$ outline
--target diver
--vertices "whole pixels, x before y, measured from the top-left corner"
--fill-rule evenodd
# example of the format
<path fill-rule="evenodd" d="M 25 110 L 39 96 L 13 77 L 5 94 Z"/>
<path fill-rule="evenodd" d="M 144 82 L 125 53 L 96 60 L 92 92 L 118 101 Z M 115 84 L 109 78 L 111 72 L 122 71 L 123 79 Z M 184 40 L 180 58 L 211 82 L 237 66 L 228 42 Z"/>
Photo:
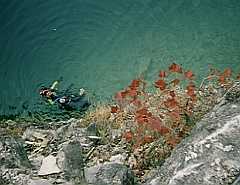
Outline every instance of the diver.
<path fill-rule="evenodd" d="M 48 103 L 53 104 L 54 104 L 54 102 L 58 97 L 56 92 L 57 88 L 56 87 L 59 82 L 60 81 L 54 81 L 50 88 L 46 87 L 42 87 L 39 92 L 40 96 L 45 99 Z"/>
<path fill-rule="evenodd" d="M 42 87 L 39 92 L 39 93 L 43 99 L 44 98 L 48 103 L 53 104 L 54 104 L 54 102 L 58 97 L 56 92 L 57 88 L 56 87 L 59 82 L 60 81 L 54 81 L 54 82 L 51 86 L 50 88 L 46 87 Z"/>
<path fill-rule="evenodd" d="M 84 89 L 82 88 L 80 89 L 78 94 L 73 94 L 66 93 L 69 91 L 69 87 L 64 93 L 60 93 L 58 94 L 56 90 L 56 87 L 59 82 L 60 81 L 55 81 L 51 87 L 50 88 L 46 88 L 46 87 L 41 88 L 39 93 L 45 100 L 51 104 L 58 104 L 59 108 L 62 109 L 71 111 L 72 110 L 85 110 L 90 106 L 90 102 L 86 96 L 86 93 Z"/>

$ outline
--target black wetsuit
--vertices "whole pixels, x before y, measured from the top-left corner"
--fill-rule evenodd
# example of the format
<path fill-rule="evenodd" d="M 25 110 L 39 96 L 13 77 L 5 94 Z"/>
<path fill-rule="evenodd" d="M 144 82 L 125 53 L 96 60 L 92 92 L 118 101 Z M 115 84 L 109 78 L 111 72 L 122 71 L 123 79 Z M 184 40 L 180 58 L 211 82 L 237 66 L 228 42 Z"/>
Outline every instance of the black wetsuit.
<path fill-rule="evenodd" d="M 56 98 L 55 103 L 56 101 L 61 109 L 70 110 L 81 110 L 79 111 L 87 109 L 90 105 L 90 103 L 88 99 L 84 96 L 70 97 L 62 96 L 64 97 Z M 66 100 L 63 102 L 60 101 L 61 99 L 62 98 Z"/>

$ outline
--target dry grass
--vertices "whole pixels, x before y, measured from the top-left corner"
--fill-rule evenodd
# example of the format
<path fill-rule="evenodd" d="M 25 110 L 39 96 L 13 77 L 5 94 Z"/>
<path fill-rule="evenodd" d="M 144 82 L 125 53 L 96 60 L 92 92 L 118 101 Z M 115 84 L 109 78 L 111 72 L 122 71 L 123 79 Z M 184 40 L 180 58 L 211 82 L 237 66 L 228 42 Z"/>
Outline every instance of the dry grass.
<path fill-rule="evenodd" d="M 108 121 L 111 116 L 110 107 L 109 105 L 101 104 L 97 104 L 95 108 L 88 111 L 86 113 L 82 121 L 83 125 L 90 125 L 88 124 L 94 122 L 98 124 L 106 122 L 108 122 Z"/>

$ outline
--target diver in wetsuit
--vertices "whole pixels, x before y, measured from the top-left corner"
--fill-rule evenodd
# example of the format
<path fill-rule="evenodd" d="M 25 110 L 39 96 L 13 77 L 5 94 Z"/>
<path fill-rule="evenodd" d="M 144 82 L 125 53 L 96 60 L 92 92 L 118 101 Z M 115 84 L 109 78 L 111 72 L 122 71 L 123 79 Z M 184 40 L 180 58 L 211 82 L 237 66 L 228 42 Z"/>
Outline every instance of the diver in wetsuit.
<path fill-rule="evenodd" d="M 49 88 L 44 87 L 41 89 L 39 94 L 51 104 L 57 103 L 60 109 L 63 109 L 71 111 L 72 110 L 83 110 L 87 109 L 90 105 L 90 103 L 86 96 L 85 91 L 85 90 L 81 88 L 78 95 L 72 95 L 74 94 L 68 95 L 66 95 L 66 93 L 62 95 L 58 95 L 55 90 L 58 83 L 58 81 L 55 81 L 51 87 Z"/>
<path fill-rule="evenodd" d="M 59 82 L 60 81 L 54 81 L 54 82 L 50 88 L 45 87 L 41 88 L 39 93 L 43 99 L 44 98 L 48 103 L 53 104 L 54 104 L 54 102 L 58 97 L 56 91 L 56 87 Z"/>

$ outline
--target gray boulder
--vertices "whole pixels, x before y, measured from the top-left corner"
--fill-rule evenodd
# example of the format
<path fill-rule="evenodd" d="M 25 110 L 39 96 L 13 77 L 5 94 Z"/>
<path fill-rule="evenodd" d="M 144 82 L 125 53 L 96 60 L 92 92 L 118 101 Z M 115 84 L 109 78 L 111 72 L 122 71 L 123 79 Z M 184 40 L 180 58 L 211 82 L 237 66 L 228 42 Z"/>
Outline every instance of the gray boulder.
<path fill-rule="evenodd" d="M 151 175 L 148 177 L 146 185 L 192 185 L 196 184 L 207 185 L 221 185 L 232 184 L 236 185 L 239 184 L 240 164 L 240 105 L 239 101 L 235 101 L 235 103 L 229 102 L 224 104 L 218 105 L 199 122 L 197 124 L 188 137 L 173 151 L 171 155 L 159 169 L 152 171 Z"/>
<path fill-rule="evenodd" d="M 0 137 L 0 162 L 1 166 L 0 167 L 9 168 L 20 168 L 22 167 L 27 168 L 31 167 L 30 163 L 27 156 L 26 152 L 24 148 L 24 144 L 22 140 L 20 138 L 6 137 Z"/>
<path fill-rule="evenodd" d="M 25 185 L 28 180 L 29 176 L 29 173 L 31 165 L 29 161 L 25 150 L 23 146 L 23 141 L 19 138 L 15 138 L 6 136 L 6 137 L 1 136 L 0 139 L 0 183 L 1 185 L 10 184 Z"/>
<path fill-rule="evenodd" d="M 85 176 L 86 180 L 89 185 L 133 185 L 137 184 L 135 182 L 133 173 L 125 166 L 121 164 L 115 163 L 105 163 L 99 165 L 88 168 L 85 169 Z"/>
<path fill-rule="evenodd" d="M 3 178 L 1 172 L 0 174 L 0 184 L 3 185 L 8 185 L 9 184 L 7 180 Z"/>
<path fill-rule="evenodd" d="M 79 142 L 77 141 L 72 141 L 64 145 L 63 148 L 61 151 L 60 150 L 57 156 L 57 163 L 59 167 L 64 173 L 65 179 L 69 181 L 71 181 L 75 184 L 78 184 L 83 183 L 84 179 L 84 170 L 83 172 L 84 166 L 84 161 L 82 152 L 82 148 Z"/>

